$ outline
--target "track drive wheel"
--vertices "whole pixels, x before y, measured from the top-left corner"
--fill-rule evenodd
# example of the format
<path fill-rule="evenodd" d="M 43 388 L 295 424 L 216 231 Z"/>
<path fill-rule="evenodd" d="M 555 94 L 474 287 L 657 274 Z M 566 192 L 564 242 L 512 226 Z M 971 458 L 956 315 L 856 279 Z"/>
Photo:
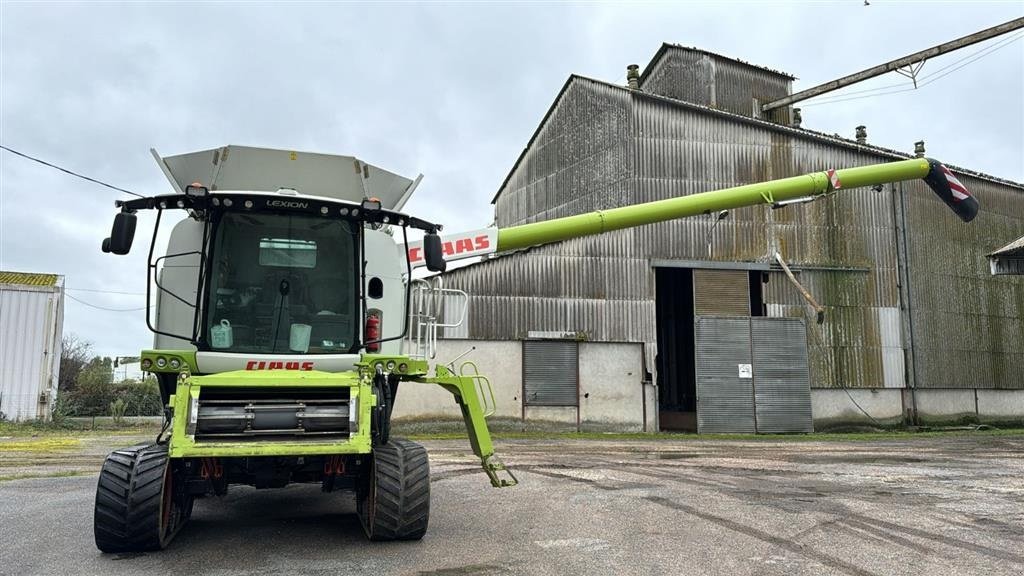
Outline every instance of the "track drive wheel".
<path fill-rule="evenodd" d="M 191 515 L 193 499 L 184 493 L 184 482 L 168 457 L 166 445 L 153 444 L 133 447 L 113 452 L 106 458 L 99 476 L 94 513 L 94 536 L 97 547 L 104 552 L 134 552 L 160 550 L 166 546 Z"/>
<path fill-rule="evenodd" d="M 370 465 L 364 469 L 363 478 L 357 493 L 357 510 L 368 539 L 375 541 L 406 540 L 420 540 L 426 532 L 429 518 L 430 493 L 429 463 L 425 447 L 407 440 L 393 439 L 387 444 L 374 446 Z"/>

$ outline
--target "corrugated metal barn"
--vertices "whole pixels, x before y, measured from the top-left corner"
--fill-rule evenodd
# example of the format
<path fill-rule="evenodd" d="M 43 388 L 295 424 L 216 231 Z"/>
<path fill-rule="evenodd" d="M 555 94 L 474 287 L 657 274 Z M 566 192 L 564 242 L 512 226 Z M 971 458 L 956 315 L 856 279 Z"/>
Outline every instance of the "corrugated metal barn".
<path fill-rule="evenodd" d="M 951 166 L 983 207 L 974 223 L 962 224 L 921 181 L 848 191 L 818 201 L 772 210 L 768 205 L 738 209 L 720 221 L 717 215 L 669 222 L 548 245 L 484 261 L 444 274 L 445 286 L 470 293 L 468 326 L 448 337 L 507 342 L 558 337 L 589 342 L 634 343 L 642 348 L 643 363 L 635 376 L 639 388 L 656 385 L 656 391 L 635 395 L 643 403 L 644 422 L 626 427 L 661 428 L 776 431 L 767 422 L 791 417 L 790 430 L 808 430 L 811 408 L 816 427 L 868 420 L 883 423 L 969 419 L 1024 420 L 1024 278 L 990 275 L 985 255 L 1024 232 L 1024 185 Z M 493 200 L 497 225 L 503 227 L 824 170 L 906 158 L 910 155 L 800 128 L 789 108 L 774 110 L 772 118 L 760 118 L 760 104 L 791 94 L 792 76 L 700 50 L 665 44 L 646 67 L 636 89 L 571 75 Z M 822 325 L 775 261 L 777 250 L 826 311 Z M 716 360 L 714 351 L 740 339 L 737 349 Z M 585 386 L 577 381 L 577 426 Z M 474 356 L 485 374 L 495 358 Z M 515 395 L 525 419 L 530 399 Z M 715 395 L 739 385 L 718 402 Z M 524 366 L 534 361 L 521 351 Z"/>
<path fill-rule="evenodd" d="M 64 296 L 63 277 L 53 274 L 41 274 L 0 271 L 0 411 L 5 419 L 18 420 L 49 419 L 57 394 L 62 337 Z"/>

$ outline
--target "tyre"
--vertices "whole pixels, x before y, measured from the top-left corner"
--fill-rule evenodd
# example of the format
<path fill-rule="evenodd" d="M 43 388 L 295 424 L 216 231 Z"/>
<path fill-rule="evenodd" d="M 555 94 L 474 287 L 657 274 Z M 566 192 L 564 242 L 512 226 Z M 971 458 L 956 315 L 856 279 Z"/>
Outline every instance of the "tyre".
<path fill-rule="evenodd" d="M 425 448 L 407 440 L 393 439 L 387 444 L 374 447 L 370 465 L 364 469 L 363 478 L 357 493 L 357 510 L 364 529 L 369 539 L 375 541 L 406 540 L 420 540 L 426 532 L 429 520 L 430 492 L 429 463 Z"/>
<path fill-rule="evenodd" d="M 138 552 L 164 549 L 191 514 L 192 498 L 184 494 L 184 483 L 168 457 L 166 445 L 148 445 L 115 451 L 106 458 L 99 476 L 94 513 L 94 534 L 96 545 L 102 552 Z"/>

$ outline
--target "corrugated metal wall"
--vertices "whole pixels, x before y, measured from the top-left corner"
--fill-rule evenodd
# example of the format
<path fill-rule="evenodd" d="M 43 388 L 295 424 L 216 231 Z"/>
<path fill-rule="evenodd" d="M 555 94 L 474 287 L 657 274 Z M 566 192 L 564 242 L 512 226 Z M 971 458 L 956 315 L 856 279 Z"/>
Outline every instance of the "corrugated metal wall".
<path fill-rule="evenodd" d="M 498 201 L 502 225 L 506 226 L 547 219 L 619 205 L 631 197 L 632 158 L 629 139 L 630 107 L 629 95 L 620 89 L 584 79 L 577 79 L 568 88 L 509 179 Z"/>
<path fill-rule="evenodd" d="M 733 316 L 749 316 L 751 311 L 748 277 L 747 271 L 729 270 L 695 270 L 693 274 L 694 292 L 694 314 L 698 316 L 714 315 Z"/>
<path fill-rule="evenodd" d="M 798 131 L 714 113 L 581 78 L 570 84 L 539 136 L 496 199 L 496 220 L 501 226 L 768 180 L 836 167 L 889 161 L 891 156 Z M 773 211 L 763 205 L 736 210 L 714 229 L 712 261 L 769 262 L 776 247 L 827 311 L 821 327 L 809 319 L 805 302 L 780 273 L 772 272 L 763 297 L 772 315 L 807 318 L 811 380 L 816 387 L 900 387 L 905 380 L 898 259 L 898 191 L 888 186 L 882 191 L 855 189 L 816 202 Z M 595 341 L 643 341 L 651 367 L 656 348 L 653 259 L 706 261 L 706 236 L 714 221 L 698 217 L 548 245 L 448 273 L 447 283 L 470 292 L 469 338 L 524 338 L 529 330 L 578 332 Z M 920 357 L 914 369 L 920 386 L 978 385 L 1024 388 L 1023 290 L 1021 278 L 989 278 L 984 254 L 1022 233 L 1024 193 L 1018 188 L 967 177 L 967 185 L 978 189 L 983 212 L 976 223 L 963 226 L 921 183 L 908 186 L 908 205 L 914 334 Z M 959 357 L 949 351 L 970 348 L 984 353 L 972 357 L 968 367 L 949 368 Z M 538 153 L 557 142 L 562 155 L 539 160 Z M 609 157 L 610 166 L 595 170 L 593 161 Z M 966 319 L 962 310 L 975 311 Z"/>
<path fill-rule="evenodd" d="M 762 104 L 788 96 L 791 92 L 792 80 L 786 76 L 758 67 L 745 64 L 699 51 L 673 46 L 667 46 L 663 55 L 645 72 L 641 88 L 645 92 L 712 107 L 747 116 L 760 117 L 760 112 L 754 109 L 754 98 Z M 773 112 L 779 115 L 789 115 L 788 106 Z"/>
<path fill-rule="evenodd" d="M 49 408 L 56 399 L 63 316 L 63 292 L 58 288 L 26 287 L 4 285 L 0 290 L 0 397 L 0 409 L 9 420 L 28 420 L 49 417 Z M 48 394 L 47 403 L 38 402 L 42 393 Z"/>
<path fill-rule="evenodd" d="M 991 276 L 986 255 L 1024 232 L 1024 194 L 1017 190 L 981 179 L 960 175 L 960 179 L 977 197 L 982 208 L 975 221 L 966 225 L 946 214 L 947 208 L 919 182 L 904 184 L 909 231 L 910 287 L 911 293 L 915 370 L 918 385 L 924 387 L 1024 388 L 1024 277 Z"/>

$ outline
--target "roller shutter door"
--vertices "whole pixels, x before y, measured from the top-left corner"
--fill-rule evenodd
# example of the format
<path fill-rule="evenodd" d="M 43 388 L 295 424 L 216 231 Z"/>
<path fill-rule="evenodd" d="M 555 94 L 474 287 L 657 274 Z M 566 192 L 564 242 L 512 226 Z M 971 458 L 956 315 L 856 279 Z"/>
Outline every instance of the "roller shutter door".
<path fill-rule="evenodd" d="M 528 406 L 578 406 L 578 343 L 574 341 L 523 341 L 523 354 L 524 404 Z"/>

